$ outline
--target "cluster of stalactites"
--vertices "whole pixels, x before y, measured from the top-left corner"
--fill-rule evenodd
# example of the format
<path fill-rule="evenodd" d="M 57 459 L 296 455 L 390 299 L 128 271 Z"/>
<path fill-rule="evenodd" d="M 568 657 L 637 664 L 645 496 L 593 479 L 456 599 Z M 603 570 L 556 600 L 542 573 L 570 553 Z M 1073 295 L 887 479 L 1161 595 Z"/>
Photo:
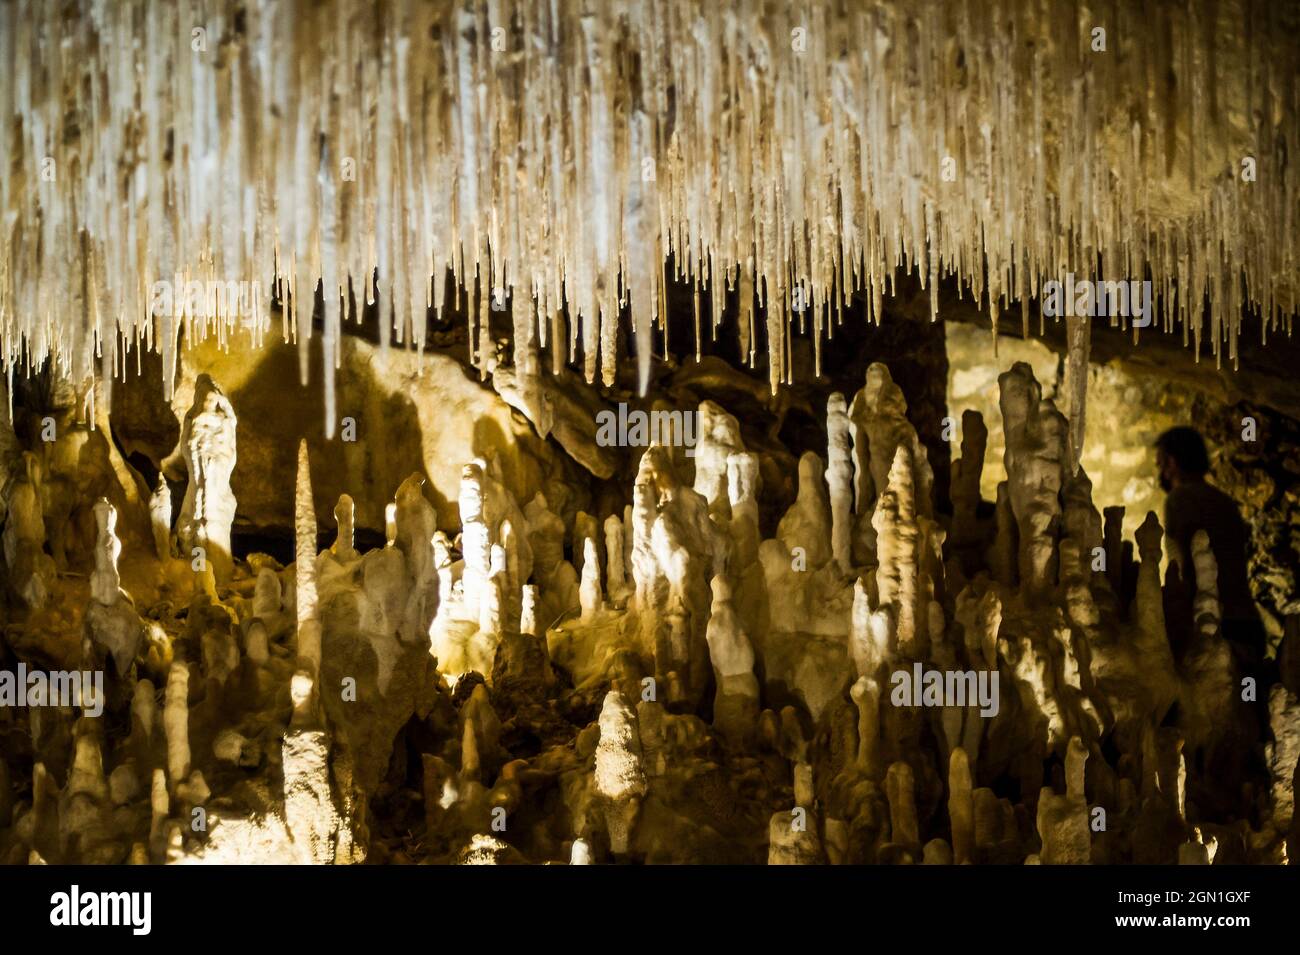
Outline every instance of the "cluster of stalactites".
<path fill-rule="evenodd" d="M 851 293 L 862 292 L 874 320 L 898 268 L 915 269 L 931 289 L 947 274 L 996 312 L 1019 299 L 1025 314 L 1046 280 L 1085 277 L 1154 281 L 1165 328 L 1179 322 L 1200 347 L 1206 313 L 1213 352 L 1235 358 L 1243 293 L 1272 328 L 1297 308 L 1297 172 L 1297 57 L 1282 7 L 1259 0 L 1163 5 L 1154 24 L 1142 7 L 1109 6 L 1088 17 L 1071 1 L 939 4 L 715 3 L 699 0 L 465 4 L 395 0 L 378 19 L 370 3 L 127 2 L 89 5 L 79 20 L 54 7 L 0 6 L 0 57 L 14 72 L 0 87 L 0 360 L 8 366 L 53 358 L 76 376 L 124 374 L 131 347 L 158 347 L 170 383 L 179 336 L 267 334 L 274 300 L 284 301 L 283 335 L 298 342 L 306 382 L 315 291 L 321 285 L 326 407 L 331 432 L 341 323 L 379 296 L 379 340 L 424 345 L 426 309 L 445 309 L 445 268 L 480 296 L 467 304 L 470 360 L 489 370 L 488 311 L 511 307 L 528 374 L 537 375 L 534 348 L 551 344 L 553 367 L 582 354 L 586 378 L 614 379 L 623 306 L 633 322 L 641 384 L 647 381 L 653 326 L 664 326 L 666 259 L 694 285 L 696 343 L 721 325 L 727 290 L 738 294 L 741 349 L 755 359 L 763 321 L 773 389 L 792 375 L 789 335 L 812 326 L 818 354 Z"/>

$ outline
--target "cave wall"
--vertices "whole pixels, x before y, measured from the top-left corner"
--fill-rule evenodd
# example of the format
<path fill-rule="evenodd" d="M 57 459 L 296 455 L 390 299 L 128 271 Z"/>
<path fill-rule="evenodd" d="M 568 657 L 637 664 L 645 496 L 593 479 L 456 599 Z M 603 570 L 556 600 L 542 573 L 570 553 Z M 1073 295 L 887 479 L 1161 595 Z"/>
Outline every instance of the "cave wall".
<path fill-rule="evenodd" d="M 245 336 L 236 336 L 225 350 L 212 338 L 182 349 L 176 387 L 170 406 L 163 398 L 161 382 L 155 375 L 133 375 L 114 389 L 112 422 L 120 445 L 159 468 L 172 449 L 176 426 L 192 403 L 197 376 L 208 373 L 230 398 L 237 416 L 237 461 L 231 484 L 238 503 L 237 533 L 292 537 L 294 472 L 299 438 L 307 439 L 319 525 L 332 530 L 334 502 L 346 491 L 355 500 L 357 528 L 383 534 L 384 508 L 402 481 L 414 473 L 426 478 L 425 493 L 444 527 L 458 524 L 457 496 L 463 465 L 476 457 L 495 460 L 501 479 L 518 499 L 526 502 L 545 485 L 555 508 L 571 511 L 583 505 L 587 491 L 582 475 L 554 443 L 539 438 L 531 425 L 453 356 L 433 351 L 422 356 L 394 347 L 385 354 L 359 336 L 341 338 L 338 404 L 339 424 L 332 439 L 324 438 L 322 396 L 319 381 L 300 386 L 297 347 L 278 340 L 256 349 Z M 345 417 L 355 421 L 355 440 L 347 441 L 341 423 Z M 557 489 L 568 489 L 571 499 L 563 500 Z M 313 353 L 320 351 L 319 338 L 311 340 Z"/>
<path fill-rule="evenodd" d="M 1212 481 L 1236 499 L 1252 532 L 1252 548 L 1248 561 L 1251 588 L 1272 641 L 1276 642 L 1288 627 L 1300 625 L 1300 487 L 1300 421 L 1249 400 L 1226 406 L 1205 393 L 1192 396 L 1189 422 L 1201 431 L 1211 449 Z M 1257 427 L 1256 440 L 1243 439 L 1244 419 L 1253 419 Z"/>

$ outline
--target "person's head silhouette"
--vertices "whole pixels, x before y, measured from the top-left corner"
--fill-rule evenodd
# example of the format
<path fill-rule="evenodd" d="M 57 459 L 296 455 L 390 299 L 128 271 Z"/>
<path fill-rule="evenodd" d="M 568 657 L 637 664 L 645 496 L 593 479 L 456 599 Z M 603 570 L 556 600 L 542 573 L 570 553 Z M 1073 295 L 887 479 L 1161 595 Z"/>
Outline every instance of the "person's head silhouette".
<path fill-rule="evenodd" d="M 1161 489 L 1168 492 L 1178 485 L 1202 480 L 1209 469 L 1208 453 L 1201 434 L 1192 427 L 1178 426 L 1165 431 L 1155 442 L 1157 467 Z"/>

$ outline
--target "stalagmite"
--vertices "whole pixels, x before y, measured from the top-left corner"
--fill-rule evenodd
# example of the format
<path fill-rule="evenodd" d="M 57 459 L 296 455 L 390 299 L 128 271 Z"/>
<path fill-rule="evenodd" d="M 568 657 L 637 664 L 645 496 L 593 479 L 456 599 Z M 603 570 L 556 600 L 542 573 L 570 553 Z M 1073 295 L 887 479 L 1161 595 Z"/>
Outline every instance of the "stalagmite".
<path fill-rule="evenodd" d="M 714 724 L 725 738 L 746 746 L 757 720 L 760 696 L 758 683 L 753 673 L 755 658 L 748 636 L 742 631 L 732 603 L 732 586 L 725 576 L 719 575 L 712 579 L 713 600 L 706 637 L 717 686 L 714 704 Z"/>
<path fill-rule="evenodd" d="M 615 855 L 622 855 L 628 852 L 641 799 L 646 790 L 636 713 L 618 691 L 611 690 L 605 697 L 599 718 L 600 734 L 595 753 L 594 789 L 605 801 L 603 813 L 609 836 L 611 848 Z"/>
<path fill-rule="evenodd" d="M 90 578 L 91 598 L 85 617 L 85 630 L 96 645 L 112 656 L 118 676 L 126 676 L 134 663 L 143 633 L 139 618 L 129 599 L 121 588 L 117 564 L 122 546 L 116 535 L 116 509 L 102 498 L 94 507 L 97 530 L 95 553 L 95 568 Z"/>
<path fill-rule="evenodd" d="M 496 636 L 503 634 L 503 623 L 507 619 L 506 608 L 506 591 L 508 584 L 506 550 L 499 544 L 492 544 L 489 551 L 488 573 L 480 593 L 478 624 L 481 633 Z M 598 605 L 599 599 L 598 592 L 596 598 Z"/>
<path fill-rule="evenodd" d="M 459 775 L 463 782 L 481 783 L 481 769 L 477 737 L 474 724 L 471 720 L 466 720 L 462 728 L 461 760 Z"/>
<path fill-rule="evenodd" d="M 757 498 L 760 466 L 758 456 L 752 453 L 738 452 L 727 457 L 727 487 L 733 523 L 740 520 L 747 520 L 752 523 L 756 532 L 759 521 L 759 511 Z"/>
<path fill-rule="evenodd" d="M 818 821 L 814 807 L 815 800 L 812 783 L 812 767 L 806 763 L 797 763 L 794 769 L 794 789 L 795 805 L 792 810 L 778 811 L 771 817 L 769 828 L 769 851 L 767 860 L 769 865 L 808 865 L 819 864 L 825 861 L 818 829 Z"/>
<path fill-rule="evenodd" d="M 855 492 L 860 523 L 871 516 L 863 500 L 885 490 L 899 447 L 906 449 L 919 514 L 929 515 L 933 476 L 926 453 L 914 427 L 907 419 L 907 405 L 902 390 L 894 381 L 885 365 L 876 361 L 868 368 L 864 387 L 856 393 L 848 410 L 853 448 L 856 486 Z"/>
<path fill-rule="evenodd" d="M 981 415 L 976 411 L 966 410 L 962 416 L 961 456 L 954 464 L 952 471 L 951 490 L 953 509 L 953 520 L 950 540 L 955 547 L 967 547 L 977 542 L 978 536 L 976 513 L 980 500 L 980 483 L 988 434 Z"/>
<path fill-rule="evenodd" d="M 952 852 L 953 862 L 958 865 L 973 861 L 974 837 L 973 823 L 974 809 L 970 766 L 965 750 L 959 746 L 953 748 L 950 758 L 948 779 L 949 785 L 948 810 L 952 832 Z"/>
<path fill-rule="evenodd" d="M 999 377 L 1000 400 L 1006 438 L 1005 464 L 1008 476 L 1008 499 L 1017 524 L 1019 543 L 1018 566 L 1021 584 L 1032 598 L 1043 595 L 1055 582 L 1057 557 L 1055 535 L 1061 512 L 1059 494 L 1063 478 L 1062 467 L 1065 455 L 1065 421 L 1050 401 L 1041 399 L 1041 390 L 1028 363 L 1019 362 Z"/>
<path fill-rule="evenodd" d="M 618 516 L 612 514 L 605 519 L 604 528 L 606 547 L 606 593 L 611 603 L 619 607 L 626 602 L 629 590 L 625 576 L 624 537 L 623 525 Z"/>
<path fill-rule="evenodd" d="M 163 719 L 167 746 L 167 770 L 170 792 L 175 792 L 176 787 L 188 778 L 191 765 L 188 694 L 189 690 L 189 668 L 185 662 L 177 660 L 172 663 L 168 672 Z"/>
<path fill-rule="evenodd" d="M 425 497 L 423 490 L 425 480 L 420 474 L 411 474 L 399 487 L 395 495 L 397 532 L 396 544 L 405 556 L 406 568 L 413 580 L 412 591 L 408 597 L 407 619 L 404 623 L 405 632 L 413 635 L 426 633 L 433 616 L 438 584 L 431 539 L 437 530 L 436 513 Z"/>
<path fill-rule="evenodd" d="M 329 748 L 326 734 L 320 729 L 292 729 L 285 735 L 282 746 L 284 812 L 287 827 L 294 841 L 314 864 L 325 865 L 334 862 L 334 839 L 339 823 L 331 792 L 328 756 Z"/>
<path fill-rule="evenodd" d="M 73 726 L 73 752 L 66 783 L 60 797 L 59 808 L 61 855 L 76 853 L 88 864 L 113 864 L 120 860 L 119 850 L 113 839 L 113 828 L 110 814 L 109 789 L 104 770 L 100 721 L 82 716 Z"/>
<path fill-rule="evenodd" d="M 913 769 L 905 762 L 896 762 L 889 767 L 886 777 L 886 792 L 889 804 L 891 835 L 891 841 L 898 846 L 920 848 L 918 823 L 916 813 Z"/>
<path fill-rule="evenodd" d="M 821 459 L 814 452 L 806 452 L 799 460 L 798 496 L 795 502 L 782 518 L 776 535 L 788 549 L 800 548 L 806 553 L 808 568 L 821 568 L 832 558 L 831 507 L 827 492 Z"/>
<path fill-rule="evenodd" d="M 918 528 L 910 456 L 905 446 L 898 446 L 888 478 L 879 485 L 881 489 L 872 523 L 877 535 L 879 567 L 875 576 L 881 606 L 893 609 L 896 645 L 909 656 L 918 657 L 924 646 L 918 646 L 917 641 L 923 640 L 925 623 L 921 616 L 920 597 Z"/>
<path fill-rule="evenodd" d="M 1049 786 L 1043 788 L 1038 800 L 1037 827 L 1044 846 L 1040 854 L 1043 864 L 1088 864 L 1091 860 L 1091 834 L 1088 822 L 1088 810 L 1084 789 L 1084 767 L 1088 757 L 1088 751 L 1079 738 L 1075 737 L 1070 740 L 1067 752 L 1065 770 L 1067 791 L 1065 795 L 1056 795 Z"/>
<path fill-rule="evenodd" d="M 630 524 L 633 530 L 633 545 L 630 552 L 635 593 L 636 608 L 642 615 L 655 608 L 655 592 L 658 575 L 658 569 L 652 546 L 652 535 L 658 504 L 653 478 L 647 471 L 651 463 L 650 455 L 642 455 L 640 468 L 633 490 L 633 509 Z"/>
<path fill-rule="evenodd" d="M 142 764 L 151 751 L 156 718 L 157 705 L 154 686 L 149 679 L 141 679 L 136 684 L 132 695 L 131 710 L 132 723 L 131 734 L 131 751 Z"/>
<path fill-rule="evenodd" d="M 160 862 L 165 850 L 165 830 L 170 810 L 170 801 L 166 774 L 162 768 L 155 768 L 152 777 L 150 795 L 151 820 L 149 844 L 151 857 Z"/>
<path fill-rule="evenodd" d="M 538 587 L 534 584 L 528 584 L 523 587 L 519 632 L 523 635 L 533 637 L 538 636 L 538 627 L 536 614 Z"/>
<path fill-rule="evenodd" d="M 1277 833 L 1292 833 L 1296 824 L 1294 784 L 1300 767 L 1300 696 L 1281 682 L 1270 688 L 1268 700 L 1269 720 L 1275 739 L 1264 748 L 1270 776 L 1270 797 L 1272 808 L 1271 824 Z"/>
<path fill-rule="evenodd" d="M 894 635 L 894 611 L 890 607 L 873 609 L 869 592 L 864 580 L 860 578 L 855 582 L 851 615 L 850 652 L 859 677 L 875 679 L 882 665 L 889 659 L 892 650 L 891 641 Z"/>
<path fill-rule="evenodd" d="M 155 551 L 160 561 L 168 561 L 171 556 L 171 536 L 172 504 L 171 491 L 164 475 L 160 474 L 157 486 L 150 499 L 149 508 Z"/>
<path fill-rule="evenodd" d="M 438 577 L 438 603 L 435 616 L 430 625 L 430 637 L 449 625 L 457 598 L 452 565 L 451 543 L 445 532 L 438 531 L 432 536 L 433 563 Z"/>
<path fill-rule="evenodd" d="M 485 599 L 491 570 L 491 539 L 490 530 L 485 520 L 482 484 L 483 476 L 481 466 L 472 462 L 463 469 L 459 492 L 459 506 L 461 522 L 461 549 L 464 556 L 464 568 L 462 576 L 464 611 L 469 619 L 478 619 L 480 604 Z"/>
<path fill-rule="evenodd" d="M 694 490 L 708 501 L 711 512 L 726 514 L 731 507 L 728 492 L 728 462 L 731 455 L 744 450 L 739 421 L 715 402 L 703 401 L 698 408 L 698 434 L 695 449 L 695 473 Z"/>
<path fill-rule="evenodd" d="M 852 564 L 852 534 L 851 515 L 853 503 L 852 475 L 853 467 L 851 455 L 850 426 L 845 399 L 841 393 L 833 393 L 828 400 L 827 423 L 829 438 L 828 462 L 826 477 L 829 493 L 832 524 L 832 549 L 834 557 L 843 572 L 848 573 Z"/>
<path fill-rule="evenodd" d="M 85 794 L 96 800 L 106 799 L 108 793 L 107 781 L 104 772 L 101 742 L 91 720 L 83 716 L 74 726 L 74 744 L 73 759 L 65 789 L 67 795 Z"/>
<path fill-rule="evenodd" d="M 581 581 L 583 577 L 587 555 L 584 543 L 589 539 L 595 543 L 600 532 L 598 523 L 595 517 L 580 510 L 574 517 L 573 540 L 573 563 Z"/>
<path fill-rule="evenodd" d="M 858 728 L 858 747 L 856 755 L 856 764 L 860 772 L 868 779 L 879 780 L 883 774 L 879 755 L 882 742 L 880 738 L 880 687 L 874 679 L 862 676 L 852 685 L 851 696 L 859 711 Z"/>
<path fill-rule="evenodd" d="M 8 498 L 8 514 L 2 537 L 5 563 L 10 570 L 14 588 L 31 609 L 41 609 L 48 597 L 50 583 L 57 572 L 54 561 L 45 553 L 46 529 L 41 502 L 40 464 L 35 454 L 25 451 L 22 457 L 24 468 L 21 476 L 10 488 Z"/>
<path fill-rule="evenodd" d="M 281 612 L 282 604 L 282 596 L 280 579 L 270 567 L 264 567 L 258 572 L 253 596 L 252 607 L 252 616 L 264 619 Z"/>
<path fill-rule="evenodd" d="M 389 502 L 385 507 L 385 525 L 386 547 L 395 547 L 397 538 L 397 507 L 395 503 Z"/>
<path fill-rule="evenodd" d="M 1010 486 L 1008 481 L 1003 481 L 998 484 L 995 508 L 996 530 L 995 538 L 987 557 L 987 561 L 994 579 L 1005 586 L 1015 586 L 1018 581 L 1018 571 L 1019 537 L 1010 496 Z"/>
<path fill-rule="evenodd" d="M 583 547 L 584 559 L 581 572 L 580 597 L 583 620 L 590 620 L 602 609 L 603 599 L 600 578 L 600 567 L 595 542 L 591 537 L 583 538 Z"/>
<path fill-rule="evenodd" d="M 1140 558 L 1135 596 L 1136 618 L 1138 625 L 1139 651 L 1147 661 L 1147 667 L 1172 670 L 1172 657 L 1166 632 L 1162 590 L 1160 579 L 1160 560 L 1163 531 L 1154 513 L 1149 511 L 1146 518 L 1135 534 Z"/>
<path fill-rule="evenodd" d="M 297 652 L 298 666 L 306 671 L 314 683 L 318 678 L 321 659 L 321 636 L 315 567 L 316 559 L 317 524 L 311 483 L 310 466 L 307 444 L 305 440 L 299 443 L 295 503 L 295 595 Z"/>
<path fill-rule="evenodd" d="M 354 545 L 354 505 L 353 500 L 347 493 L 340 495 L 334 510 L 334 514 L 337 526 L 337 534 L 336 539 L 330 550 L 341 562 L 350 562 L 359 556 Z"/>
<path fill-rule="evenodd" d="M 587 865 L 591 864 L 591 857 L 590 848 L 586 841 L 582 839 L 575 839 L 570 850 L 570 865 Z"/>
<path fill-rule="evenodd" d="M 223 583 L 229 579 L 232 567 L 230 536 L 236 503 L 230 484 L 236 461 L 236 415 L 230 402 L 210 376 L 199 375 L 195 388 L 193 405 L 184 418 L 180 441 L 173 457 L 180 457 L 188 481 L 177 528 L 183 558 L 196 558 L 196 549 L 200 549 L 204 564 L 210 564 L 217 581 Z"/>

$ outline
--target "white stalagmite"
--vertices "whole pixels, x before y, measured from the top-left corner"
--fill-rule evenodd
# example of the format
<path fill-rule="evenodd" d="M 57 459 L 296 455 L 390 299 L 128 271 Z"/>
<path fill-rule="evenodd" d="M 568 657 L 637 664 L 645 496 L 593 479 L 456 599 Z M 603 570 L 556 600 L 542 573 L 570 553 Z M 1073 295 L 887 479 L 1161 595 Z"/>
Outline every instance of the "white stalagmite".
<path fill-rule="evenodd" d="M 698 408 L 698 433 L 695 449 L 695 469 L 694 490 L 704 496 L 709 503 L 711 512 L 717 513 L 721 507 L 723 514 L 730 503 L 728 492 L 728 466 L 731 455 L 743 451 L 744 447 L 738 420 L 713 401 L 703 401 Z"/>
<path fill-rule="evenodd" d="M 760 695 L 758 682 L 754 675 L 755 654 L 748 636 L 742 630 L 732 602 L 732 586 L 725 576 L 717 575 L 712 580 L 713 603 L 706 631 L 706 639 L 716 681 L 716 692 L 714 706 L 714 724 L 725 737 L 736 744 L 746 745 L 757 722 Z"/>
<path fill-rule="evenodd" d="M 115 603 L 121 596 L 119 575 L 117 566 L 122 546 L 116 535 L 116 511 L 106 499 L 101 499 L 95 504 L 94 511 L 98 534 L 95 551 L 95 568 L 90 579 L 92 599 L 104 605 Z"/>
<path fill-rule="evenodd" d="M 236 462 L 236 416 L 232 405 L 220 388 L 208 375 L 202 374 L 197 379 L 193 405 L 184 418 L 178 451 L 189 479 L 177 527 L 183 557 L 194 560 L 196 549 L 201 549 L 204 567 L 210 566 L 217 583 L 228 581 L 233 565 L 231 550 L 231 528 L 235 514 L 236 501 L 231 486 L 231 478 Z"/>
<path fill-rule="evenodd" d="M 91 599 L 85 614 L 85 631 L 94 643 L 112 655 L 118 675 L 126 675 L 133 665 L 142 635 L 141 620 L 121 587 L 118 566 L 122 545 L 116 534 L 117 511 L 107 500 L 101 499 L 95 504 L 94 511 L 97 527 L 97 538 L 94 555 L 95 567 L 90 579 Z"/>
<path fill-rule="evenodd" d="M 851 515 L 853 504 L 853 468 L 849 421 L 845 397 L 837 392 L 829 396 L 827 412 L 828 448 L 828 465 L 826 471 L 826 479 L 829 491 L 832 522 L 832 547 L 833 555 L 842 572 L 848 573 L 852 564 L 852 530 Z"/>
<path fill-rule="evenodd" d="M 825 482 L 825 473 L 820 456 L 810 451 L 802 455 L 799 462 L 797 498 L 779 522 L 777 536 L 788 549 L 801 548 L 806 555 L 808 568 L 813 569 L 823 567 L 832 558 L 831 539 L 831 509 Z"/>
<path fill-rule="evenodd" d="M 171 792 L 189 777 L 191 755 L 189 739 L 188 711 L 189 668 L 185 662 L 173 661 L 168 672 L 163 718 L 167 747 L 167 771 Z"/>
<path fill-rule="evenodd" d="M 390 501 L 385 507 L 385 523 L 386 547 L 392 547 L 396 546 L 397 536 L 397 505 Z"/>
<path fill-rule="evenodd" d="M 595 517 L 583 511 L 578 511 L 574 518 L 572 539 L 573 543 L 573 564 L 581 580 L 584 570 L 587 554 L 584 542 L 589 539 L 596 542 L 599 532 L 599 524 Z"/>
<path fill-rule="evenodd" d="M 165 846 L 165 827 L 170 809 L 170 801 L 167 783 L 167 773 L 160 767 L 154 769 L 151 780 L 150 797 L 151 821 L 149 842 L 151 855 L 160 862 Z"/>
<path fill-rule="evenodd" d="M 536 616 L 536 609 L 538 598 L 538 586 L 534 584 L 525 584 L 522 590 L 521 611 L 519 626 L 519 632 L 524 635 L 531 636 L 538 636 L 538 628 Z"/>
<path fill-rule="evenodd" d="M 1060 490 L 1063 482 L 1066 451 L 1066 422 L 1050 400 L 1045 399 L 1028 363 L 1018 362 L 999 376 L 999 406 L 1003 417 L 1006 446 L 1004 457 L 1008 480 L 1009 503 L 1019 531 L 1019 570 L 1021 584 L 1031 599 L 1042 595 L 1056 583 L 1057 546 L 1055 537 L 1061 517 Z"/>
<path fill-rule="evenodd" d="M 590 537 L 585 537 L 583 541 L 584 558 L 579 589 L 582 619 L 589 620 L 601 610 L 603 605 L 603 597 L 600 578 L 600 564 L 597 553 L 595 541 Z"/>
<path fill-rule="evenodd" d="M 481 593 L 479 604 L 479 630 L 485 634 L 500 635 L 505 618 L 506 560 L 506 551 L 501 545 L 493 543 L 489 550 L 489 568 Z"/>
<path fill-rule="evenodd" d="M 868 589 L 863 579 L 859 578 L 854 585 L 850 627 L 850 654 L 859 677 L 875 678 L 880 668 L 888 659 L 892 650 L 891 638 L 894 634 L 894 622 L 895 612 L 892 605 L 880 608 L 872 608 Z"/>
<path fill-rule="evenodd" d="M 172 499 L 170 489 L 164 475 L 160 474 L 157 486 L 150 499 L 149 507 L 152 532 L 155 546 L 155 551 L 160 561 L 168 561 L 171 556 L 171 541 Z"/>
<path fill-rule="evenodd" d="M 340 561 L 347 562 L 355 559 L 359 556 L 354 545 L 355 508 L 352 497 L 345 493 L 340 496 L 334 510 L 335 517 L 338 531 L 336 539 L 330 550 Z"/>
<path fill-rule="evenodd" d="M 284 809 L 287 827 L 294 840 L 315 864 L 329 864 L 333 861 L 335 848 L 334 838 L 339 826 L 339 819 L 331 791 L 329 763 L 329 743 L 327 735 L 322 730 L 296 727 L 285 734 L 282 746 Z"/>
<path fill-rule="evenodd" d="M 901 388 L 894 382 L 889 370 L 883 363 L 875 362 L 868 367 L 864 387 L 857 392 L 848 410 L 850 434 L 852 438 L 855 478 L 856 513 L 869 516 L 864 504 L 871 494 L 878 495 L 885 489 L 898 447 L 904 447 L 908 451 L 918 514 L 930 514 L 933 473 L 915 428 L 907 418 L 907 404 Z"/>
<path fill-rule="evenodd" d="M 459 508 L 462 527 L 461 546 L 464 562 L 462 577 L 464 612 L 466 619 L 477 620 L 480 615 L 480 605 L 486 598 L 491 574 L 492 544 L 490 529 L 485 519 L 482 469 L 476 462 L 464 466 L 459 491 Z"/>
<path fill-rule="evenodd" d="M 642 763 L 642 750 L 636 711 L 616 689 L 606 694 L 599 718 L 600 735 L 595 754 L 594 786 L 604 803 L 604 814 L 612 851 L 617 855 L 627 853 L 641 798 L 647 789 Z"/>
<path fill-rule="evenodd" d="M 881 608 L 891 608 L 894 616 L 896 646 L 905 653 L 912 653 L 915 643 L 923 632 L 924 620 L 921 613 L 920 550 L 910 455 L 906 447 L 899 444 L 887 480 L 882 486 L 872 523 L 877 533 L 879 566 L 875 575 Z"/>
<path fill-rule="evenodd" d="M 1037 826 L 1042 842 L 1041 861 L 1045 864 L 1087 864 L 1091 862 L 1091 833 L 1084 784 L 1085 765 L 1089 755 L 1088 750 L 1077 736 L 1069 740 L 1065 761 L 1066 795 L 1058 795 L 1049 787 L 1044 787 L 1040 793 L 1037 812 Z"/>
<path fill-rule="evenodd" d="M 318 600 L 316 587 L 317 525 L 311 482 L 309 455 L 305 438 L 299 444 L 295 502 L 295 592 L 298 666 L 306 670 L 314 682 L 318 679 L 321 656 L 321 635 Z"/>
<path fill-rule="evenodd" d="M 625 575 L 624 538 L 623 524 L 617 515 L 611 514 L 605 520 L 604 527 L 606 546 L 606 593 L 612 603 L 620 604 L 626 600 L 628 590 Z"/>

